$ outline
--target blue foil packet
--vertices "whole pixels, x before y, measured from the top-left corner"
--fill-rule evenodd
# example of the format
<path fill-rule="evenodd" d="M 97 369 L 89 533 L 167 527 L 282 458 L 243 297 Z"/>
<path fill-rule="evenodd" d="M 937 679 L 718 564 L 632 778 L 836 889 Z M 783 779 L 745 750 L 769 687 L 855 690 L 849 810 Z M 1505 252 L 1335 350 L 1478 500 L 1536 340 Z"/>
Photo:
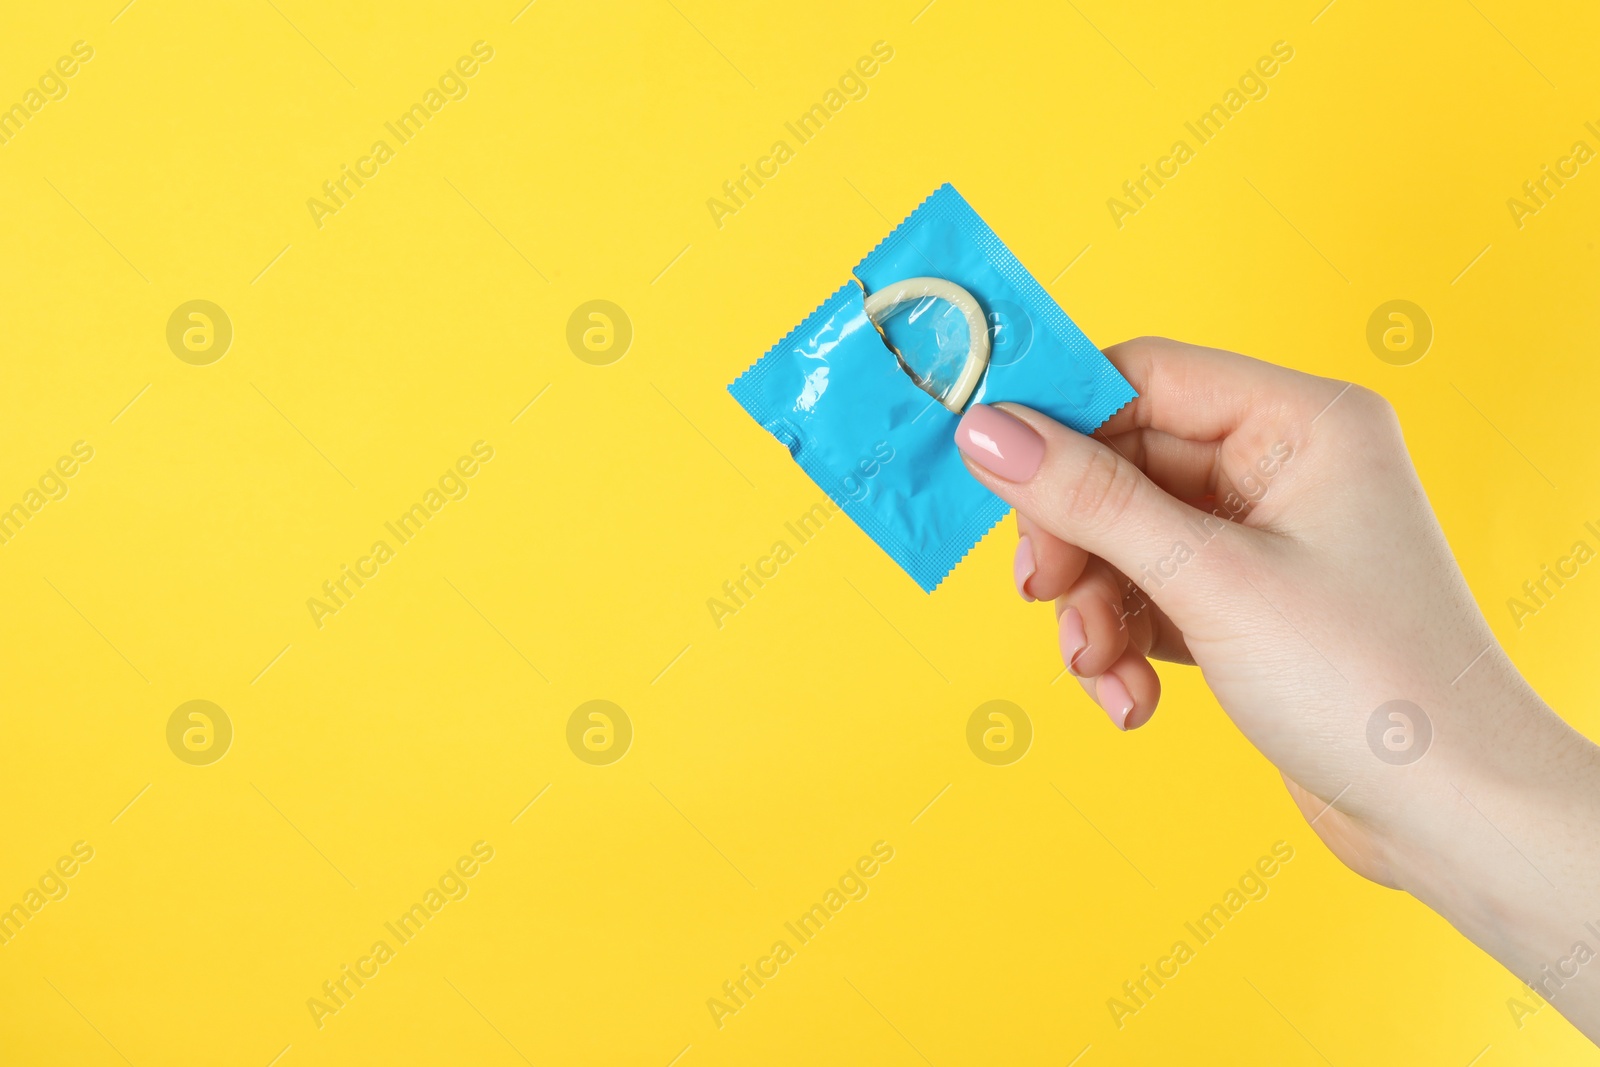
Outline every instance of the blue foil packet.
<path fill-rule="evenodd" d="M 974 297 L 987 324 L 989 359 L 969 403 L 1013 401 L 1043 412 L 1083 434 L 1091 433 L 1137 394 L 952 186 L 945 183 L 858 264 L 853 276 L 728 387 L 736 402 L 785 446 L 814 482 L 929 593 L 1010 508 L 967 473 L 953 440 L 960 415 L 942 404 L 969 359 L 973 315 L 936 296 L 901 304 L 875 322 L 867 313 L 868 296 L 909 279 L 943 279 Z"/>

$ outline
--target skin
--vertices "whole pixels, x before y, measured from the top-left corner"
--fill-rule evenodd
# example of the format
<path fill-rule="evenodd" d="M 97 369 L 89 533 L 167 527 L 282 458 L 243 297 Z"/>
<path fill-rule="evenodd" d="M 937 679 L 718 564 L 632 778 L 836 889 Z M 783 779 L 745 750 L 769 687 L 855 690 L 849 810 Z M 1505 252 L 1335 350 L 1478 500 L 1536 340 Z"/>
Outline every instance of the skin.
<path fill-rule="evenodd" d="M 1151 660 L 1195 665 L 1236 726 L 1278 768 L 1295 802 L 1333 853 L 1359 875 L 1418 897 L 1547 999 L 1592 1040 L 1600 1041 L 1600 957 L 1584 961 L 1600 938 L 1600 751 L 1549 709 L 1502 652 L 1462 577 L 1411 463 L 1394 410 L 1372 391 L 1214 349 L 1146 337 L 1115 346 L 1104 353 L 1140 394 L 1089 438 L 1019 405 L 997 405 L 1043 439 L 1043 457 L 1032 476 L 1010 481 L 964 456 L 971 474 L 1017 509 L 1023 595 L 1054 604 L 1064 656 L 1083 689 L 1124 729 L 1144 726 L 1158 708 L 1161 686 Z M 1400 699 L 1417 707 L 1379 725 L 1407 729 L 1413 748 L 1394 763 L 1369 741 L 1369 722 L 1380 707 Z"/>

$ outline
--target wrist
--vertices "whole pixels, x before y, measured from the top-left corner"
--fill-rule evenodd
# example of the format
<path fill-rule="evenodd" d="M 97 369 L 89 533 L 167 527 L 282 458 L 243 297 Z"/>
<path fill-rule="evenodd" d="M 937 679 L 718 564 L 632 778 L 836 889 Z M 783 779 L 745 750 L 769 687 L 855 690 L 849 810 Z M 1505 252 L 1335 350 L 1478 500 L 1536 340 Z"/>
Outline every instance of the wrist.
<path fill-rule="evenodd" d="M 1454 701 L 1423 764 L 1429 764 L 1379 844 L 1395 884 L 1426 904 L 1562 1010 L 1575 998 L 1600 998 L 1600 963 L 1580 971 L 1573 961 L 1575 945 L 1585 942 L 1584 957 L 1600 953 L 1600 866 L 1592 856 L 1593 827 L 1600 824 L 1600 750 L 1552 713 L 1507 662 Z"/>

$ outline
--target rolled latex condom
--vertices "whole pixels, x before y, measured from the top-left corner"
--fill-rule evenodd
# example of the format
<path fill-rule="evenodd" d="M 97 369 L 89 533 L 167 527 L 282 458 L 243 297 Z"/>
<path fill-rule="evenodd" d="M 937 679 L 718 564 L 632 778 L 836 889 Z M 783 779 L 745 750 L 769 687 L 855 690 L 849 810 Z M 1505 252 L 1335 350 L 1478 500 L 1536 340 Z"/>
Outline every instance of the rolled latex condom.
<path fill-rule="evenodd" d="M 965 364 L 952 385 L 941 394 L 932 393 L 927 382 L 906 367 L 917 384 L 953 413 L 960 414 L 987 368 L 990 356 L 990 340 L 985 316 L 976 299 L 965 289 L 947 280 L 933 277 L 917 277 L 905 279 L 879 289 L 865 298 L 865 313 L 881 329 L 882 323 L 900 305 L 909 301 L 932 298 L 944 301 L 958 309 L 965 318 L 969 339 L 969 348 Z"/>

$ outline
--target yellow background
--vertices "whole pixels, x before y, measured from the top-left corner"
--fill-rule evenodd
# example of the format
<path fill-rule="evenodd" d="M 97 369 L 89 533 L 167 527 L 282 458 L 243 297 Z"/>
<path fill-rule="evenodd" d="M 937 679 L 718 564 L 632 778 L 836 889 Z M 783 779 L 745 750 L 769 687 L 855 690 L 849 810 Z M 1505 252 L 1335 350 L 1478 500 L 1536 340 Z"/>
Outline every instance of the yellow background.
<path fill-rule="evenodd" d="M 1380 389 L 1400 408 L 1417 464 L 1475 592 L 1518 665 L 1568 719 L 1594 736 L 1600 579 L 1584 574 L 1519 630 L 1504 603 L 1600 518 L 1592 411 L 1600 180 L 1593 163 L 1518 230 L 1505 202 L 1600 120 L 1592 9 L 1488 0 L 1165 6 L 902 0 L 782 6 L 695 0 L 315 4 L 300 0 L 9 5 L 0 51 L 0 99 L 15 101 L 80 38 L 96 53 L 1 152 L 0 505 L 15 503 L 79 439 L 96 455 L 0 552 L 4 762 L 0 905 L 17 900 L 79 839 L 96 854 L 0 953 L 1 1061 L 27 1064 L 638 1063 L 995 1063 L 1554 1064 L 1598 1059 L 1553 1009 L 1514 1021 L 1518 982 L 1412 900 L 1359 881 L 1331 859 L 1189 669 L 1164 670 L 1165 701 L 1150 728 L 1120 736 L 1061 671 L 1049 612 L 1011 592 L 1009 522 L 928 597 L 841 514 L 718 630 L 705 603 L 823 495 L 724 390 L 941 181 L 955 184 L 1096 343 L 1153 332 L 1229 347 Z M 320 630 L 305 605 L 478 439 L 496 449 L 469 487 Z M 1295 58 L 1147 207 L 1118 230 L 1105 203 L 1281 39 Z M 896 850 L 869 888 L 719 1030 L 705 1005 L 879 839 Z M 1279 839 L 1297 850 L 1270 886 L 1120 1031 L 1105 1006 Z M 895 57 L 748 205 L 716 228 L 704 204 L 881 39 Z M 305 1005 L 479 839 L 495 859 L 320 1030 Z M 495 58 L 335 216 L 316 227 L 305 204 L 480 39 Z M 180 363 L 164 340 L 168 315 L 193 298 L 217 302 L 234 323 L 232 350 L 209 367 Z M 1388 366 L 1365 343 L 1368 314 L 1395 297 L 1423 306 L 1437 335 L 1420 363 Z M 997 698 L 1025 707 L 1035 738 L 1019 763 L 986 766 L 964 741 L 971 710 Z M 566 746 L 568 715 L 593 698 L 625 708 L 636 735 L 621 762 L 591 767 Z M 236 734 L 219 763 L 187 766 L 166 745 L 168 716 L 191 698 L 221 705 Z M 594 367 L 568 350 L 567 318 L 591 298 L 624 307 L 635 335 L 621 361 Z"/>

